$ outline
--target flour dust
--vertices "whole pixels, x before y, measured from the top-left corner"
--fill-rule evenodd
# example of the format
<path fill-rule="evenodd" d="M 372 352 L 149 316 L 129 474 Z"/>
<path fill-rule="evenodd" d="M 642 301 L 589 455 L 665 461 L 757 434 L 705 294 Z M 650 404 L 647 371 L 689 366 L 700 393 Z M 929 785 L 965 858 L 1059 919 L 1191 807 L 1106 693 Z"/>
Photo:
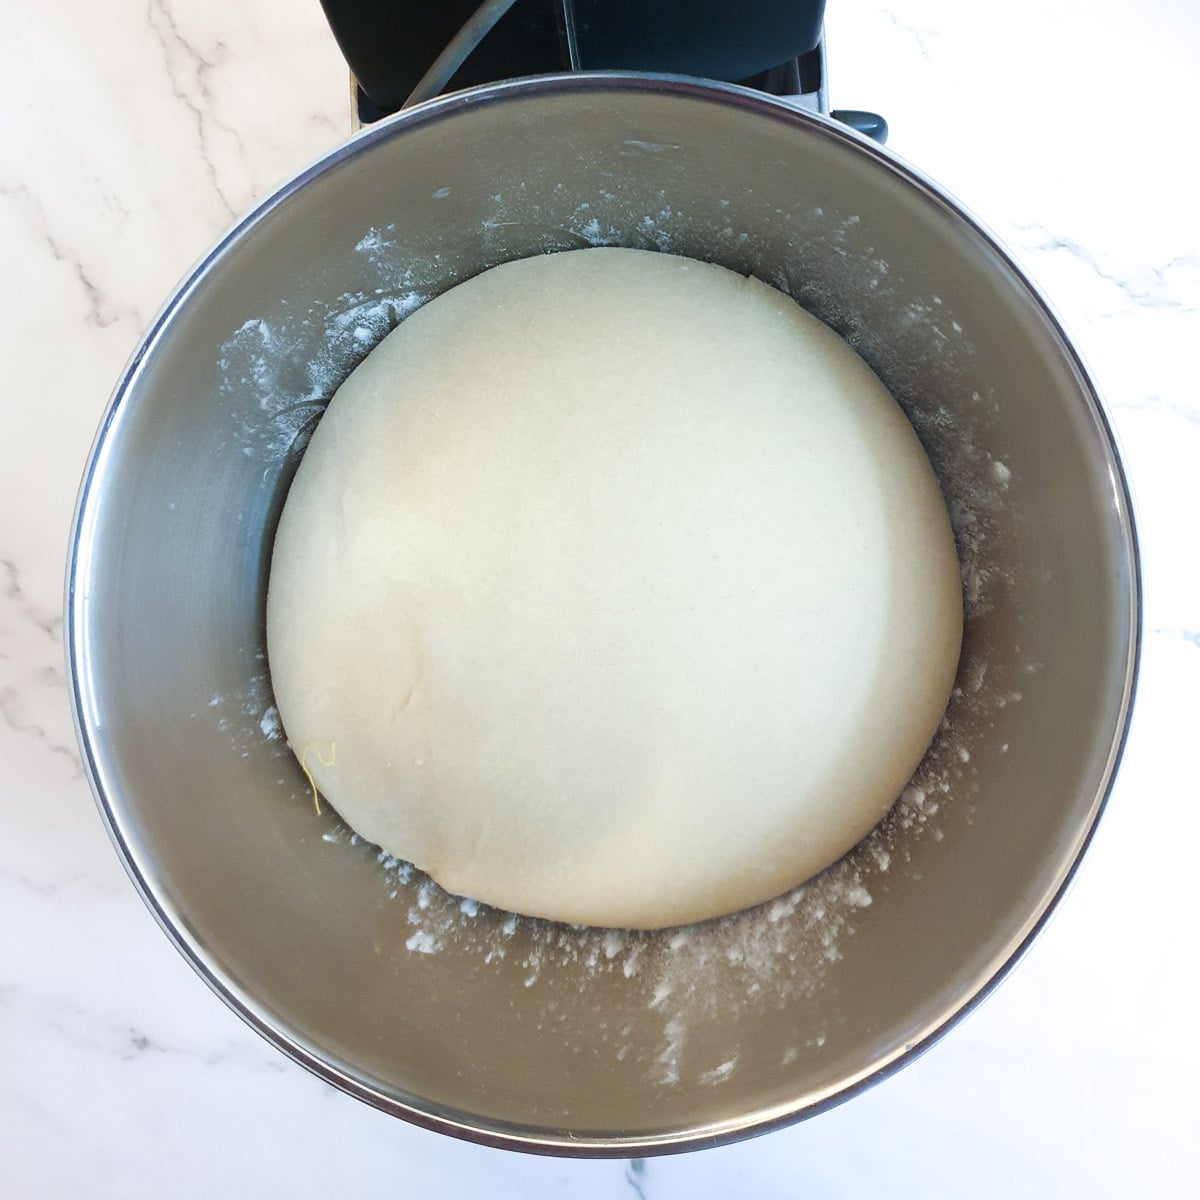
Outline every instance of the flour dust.
<path fill-rule="evenodd" d="M 987 661 L 970 657 L 963 662 L 950 708 L 929 753 L 890 813 L 859 846 L 820 875 L 767 904 L 726 918 L 672 930 L 645 932 L 574 927 L 502 913 L 447 893 L 420 871 L 380 851 L 377 857 L 391 903 L 402 906 L 411 931 L 404 945 L 409 954 L 469 956 L 494 969 L 518 956 L 523 984 L 533 993 L 558 974 L 582 980 L 613 976 L 644 997 L 645 1018 L 659 1030 L 653 1069 L 663 1088 L 690 1081 L 715 1089 L 738 1077 L 738 1055 L 710 1065 L 691 1061 L 688 1036 L 698 1020 L 711 1021 L 722 1004 L 735 1016 L 784 1007 L 821 989 L 830 967 L 842 957 L 883 876 L 906 863 L 919 840 L 942 840 L 945 807 L 970 794 L 978 743 L 989 723 L 980 716 L 1022 697 L 991 678 Z M 243 414 L 232 433 L 240 450 L 274 473 L 297 459 L 336 387 L 375 344 L 436 291 L 437 262 L 421 272 L 406 262 L 393 227 L 367 229 L 354 249 L 384 285 L 340 296 L 335 304 L 244 322 L 220 349 L 225 392 L 240 399 L 231 409 Z M 1009 490 L 1020 483 L 1007 464 L 989 456 L 977 431 L 985 426 L 990 399 L 976 392 L 954 411 L 945 406 L 929 411 L 898 393 L 943 481 L 962 566 L 967 621 L 987 613 L 996 588 L 1006 586 L 1001 531 Z M 598 211 L 614 199 L 602 192 L 551 234 L 548 249 L 615 244 L 670 251 L 681 215 L 663 197 L 660 208 L 620 227 Z M 289 758 L 263 654 L 249 681 L 236 695 L 215 695 L 207 702 L 244 756 L 265 739 L 282 758 Z M 871 335 L 786 268 L 767 281 L 824 315 L 871 362 L 882 352 Z M 971 353 L 961 327 L 935 297 L 908 299 L 897 318 L 910 327 L 926 323 L 945 344 L 947 355 Z M 844 250 L 866 291 L 893 287 L 886 261 Z M 495 237 L 498 262 L 504 229 L 521 198 L 498 195 L 483 235 Z M 856 218 L 829 217 L 832 246 L 851 245 Z M 752 249 L 750 236 L 731 222 L 717 229 L 726 247 Z M 331 854 L 360 839 L 341 825 L 323 835 Z M 608 1045 L 618 1061 L 630 1051 L 619 1030 Z M 630 142 L 629 155 L 669 152 L 670 148 Z M 796 1062 L 802 1046 L 780 1046 L 780 1065 Z M 803 1048 L 821 1047 L 828 1030 L 809 1030 Z M 310 794 L 298 781 L 296 800 L 307 804 Z M 300 780 L 293 763 L 281 763 L 281 772 Z M 825 219 L 819 208 L 806 216 L 811 225 Z"/>

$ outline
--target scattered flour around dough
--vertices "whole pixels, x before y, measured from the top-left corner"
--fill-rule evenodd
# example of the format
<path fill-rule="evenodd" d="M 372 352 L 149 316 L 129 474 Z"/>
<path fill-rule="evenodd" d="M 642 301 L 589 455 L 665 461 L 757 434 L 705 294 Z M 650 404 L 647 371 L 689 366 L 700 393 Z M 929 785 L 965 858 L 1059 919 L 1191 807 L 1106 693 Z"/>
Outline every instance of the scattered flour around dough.
<path fill-rule="evenodd" d="M 929 754 L 887 818 L 854 851 L 804 886 L 746 913 L 663 935 L 571 928 L 509 915 L 497 924 L 486 919 L 489 910 L 448 894 L 412 867 L 380 853 L 379 866 L 392 903 L 403 906 L 412 931 L 406 947 L 413 955 L 466 954 L 497 965 L 506 958 L 520 924 L 531 927 L 533 948 L 522 961 L 526 986 L 534 991 L 547 975 L 567 966 L 588 976 L 616 972 L 643 988 L 647 1010 L 660 1027 L 657 1078 L 665 1088 L 694 1077 L 715 1088 L 737 1075 L 737 1059 L 695 1072 L 687 1056 L 689 1023 L 706 1017 L 717 995 L 734 996 L 739 1007 L 781 1006 L 819 989 L 829 965 L 841 956 L 859 915 L 872 904 L 872 885 L 888 871 L 902 870 L 912 848 L 922 839 L 942 840 L 940 817 L 948 804 L 970 805 L 976 746 L 959 727 L 979 729 L 987 709 L 1021 701 L 1020 694 L 989 675 L 987 661 L 964 661 L 948 714 Z M 231 430 L 230 440 L 269 471 L 301 452 L 318 415 L 342 377 L 396 321 L 428 299 L 422 281 L 397 263 L 401 250 L 386 230 L 370 230 L 357 249 L 393 281 L 386 286 L 345 298 L 344 308 L 247 322 L 221 348 L 229 388 L 253 388 L 258 416 Z M 980 447 L 975 433 L 944 410 L 916 424 L 923 441 L 949 480 L 977 479 L 975 485 L 951 484 L 947 498 L 962 563 L 967 620 L 989 611 L 993 592 L 1009 584 L 997 562 L 994 530 L 1019 476 Z M 197 698 L 194 719 L 218 720 L 236 752 L 247 756 L 266 740 L 280 761 L 281 784 L 291 759 L 274 709 L 265 659 L 261 654 L 243 686 Z M 310 364 L 299 359 L 308 322 L 322 322 L 332 349 L 327 357 Z M 589 213 L 579 213 L 578 244 L 607 244 L 615 233 Z M 863 262 L 864 287 L 887 286 L 886 263 Z M 348 828 L 339 826 L 324 835 L 332 854 L 359 840 Z M 608 1050 L 620 1061 L 630 1048 L 618 1029 L 607 1039 Z M 651 243 L 669 251 L 671 241 L 652 220 L 646 232 Z M 797 1060 L 801 1046 L 780 1047 L 782 1065 Z M 985 417 L 991 399 L 973 394 L 971 407 Z M 814 1030 L 806 1045 L 820 1048 L 826 1033 Z M 787 279 L 770 281 L 791 291 Z M 729 237 L 746 240 L 731 227 Z M 309 798 L 297 787 L 298 802 Z"/>

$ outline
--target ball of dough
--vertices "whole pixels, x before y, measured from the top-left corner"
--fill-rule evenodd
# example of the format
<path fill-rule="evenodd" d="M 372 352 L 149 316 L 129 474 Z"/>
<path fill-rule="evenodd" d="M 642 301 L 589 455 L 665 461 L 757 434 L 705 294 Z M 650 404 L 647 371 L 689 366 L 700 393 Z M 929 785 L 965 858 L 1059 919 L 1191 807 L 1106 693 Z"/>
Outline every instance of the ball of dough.
<path fill-rule="evenodd" d="M 775 289 L 711 264 L 650 252 L 601 247 L 510 262 L 459 285 L 414 313 L 372 351 L 334 396 L 301 462 L 278 525 L 268 593 L 268 650 L 275 696 L 290 741 L 328 799 L 360 835 L 426 871 L 449 891 L 521 913 L 588 925 L 659 927 L 727 914 L 773 897 L 831 864 L 878 823 L 923 755 L 944 711 L 958 660 L 962 624 L 959 572 L 947 511 L 929 463 L 902 410 L 845 342 Z"/>

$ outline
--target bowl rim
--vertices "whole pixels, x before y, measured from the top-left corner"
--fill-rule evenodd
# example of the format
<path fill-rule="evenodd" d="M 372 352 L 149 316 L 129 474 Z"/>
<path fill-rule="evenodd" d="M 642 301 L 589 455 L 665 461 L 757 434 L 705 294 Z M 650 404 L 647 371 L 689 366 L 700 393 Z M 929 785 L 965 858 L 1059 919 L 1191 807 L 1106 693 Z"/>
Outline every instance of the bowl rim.
<path fill-rule="evenodd" d="M 417 1126 L 495 1148 L 566 1157 L 617 1158 L 676 1153 L 719 1146 L 780 1129 L 852 1099 L 926 1052 L 995 990 L 1031 946 L 1073 883 L 1109 799 L 1129 731 L 1141 655 L 1143 582 L 1133 499 L 1114 430 L 1092 376 L 1052 305 L 994 234 L 946 190 L 891 151 L 833 120 L 740 86 L 663 73 L 607 71 L 542 75 L 503 81 L 445 95 L 397 113 L 345 139 L 284 182 L 226 230 L 186 274 L 155 315 L 120 375 L 89 451 L 69 535 L 65 587 L 64 649 L 70 706 L 83 766 L 107 832 L 136 890 L 174 946 L 225 1004 L 277 1049 L 337 1089 Z M 475 1114 L 449 1112 L 397 1100 L 321 1057 L 278 1023 L 267 1009 L 233 981 L 220 963 L 189 933 L 185 919 L 156 888 L 91 734 L 101 725 L 87 661 L 87 583 L 92 571 L 92 544 L 98 504 L 96 492 L 116 425 L 146 361 L 213 265 L 230 253 L 263 220 L 314 179 L 409 131 L 443 122 L 463 110 L 565 91 L 598 94 L 647 92 L 733 108 L 798 127 L 862 153 L 934 204 L 952 221 L 983 242 L 1021 286 L 1059 344 L 1077 380 L 1103 452 L 1128 575 L 1128 609 L 1121 700 L 1104 765 L 1085 820 L 1061 864 L 1055 880 L 1005 946 L 924 1034 L 881 1056 L 814 1099 L 786 1103 L 697 1126 L 649 1134 L 573 1134 L 567 1129 L 534 1129 Z"/>

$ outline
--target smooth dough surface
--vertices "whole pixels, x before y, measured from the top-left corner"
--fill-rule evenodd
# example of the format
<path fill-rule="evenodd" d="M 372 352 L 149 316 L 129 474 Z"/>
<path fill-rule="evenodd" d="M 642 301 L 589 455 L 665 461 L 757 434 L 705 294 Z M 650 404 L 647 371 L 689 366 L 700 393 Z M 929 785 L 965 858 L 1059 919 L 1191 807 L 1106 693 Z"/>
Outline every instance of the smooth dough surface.
<path fill-rule="evenodd" d="M 713 265 L 662 254 L 602 247 L 517 261 L 486 272 L 416 311 L 370 353 L 335 395 L 302 460 L 277 529 L 268 596 L 268 648 L 274 690 L 286 733 L 325 796 L 360 835 L 425 870 L 451 892 L 525 914 L 591 925 L 659 927 L 725 914 L 771 898 L 836 861 L 884 816 L 924 754 L 948 701 L 961 643 L 961 589 L 953 539 L 940 489 L 910 424 L 875 376 L 841 339 L 776 290 Z"/>

